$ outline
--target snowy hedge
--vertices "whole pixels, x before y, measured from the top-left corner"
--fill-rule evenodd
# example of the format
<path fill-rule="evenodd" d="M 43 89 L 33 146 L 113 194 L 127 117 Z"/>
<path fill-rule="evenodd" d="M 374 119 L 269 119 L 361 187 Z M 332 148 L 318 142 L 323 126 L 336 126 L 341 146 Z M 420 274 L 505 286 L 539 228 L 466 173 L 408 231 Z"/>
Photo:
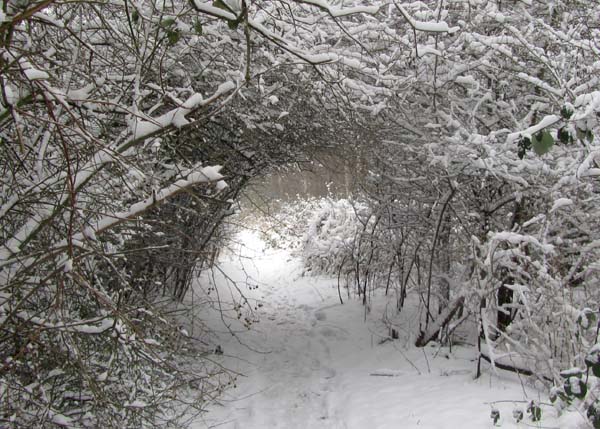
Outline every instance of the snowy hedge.
<path fill-rule="evenodd" d="M 312 217 L 306 226 L 306 231 L 303 241 L 304 243 L 302 253 L 307 270 L 316 273 L 324 273 L 337 274 L 338 270 L 347 263 L 350 267 L 351 263 L 357 253 L 356 240 L 361 230 L 360 216 L 361 208 L 354 205 L 345 199 L 334 200 L 330 199 L 323 199 L 313 213 Z"/>

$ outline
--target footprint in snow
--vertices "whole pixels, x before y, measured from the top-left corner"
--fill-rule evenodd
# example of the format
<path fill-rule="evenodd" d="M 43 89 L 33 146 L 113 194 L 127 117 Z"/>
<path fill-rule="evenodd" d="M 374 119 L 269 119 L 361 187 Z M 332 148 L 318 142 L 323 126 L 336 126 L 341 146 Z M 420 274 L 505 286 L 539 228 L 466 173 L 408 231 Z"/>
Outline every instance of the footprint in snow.
<path fill-rule="evenodd" d="M 336 370 L 332 368 L 328 367 L 323 367 L 323 371 L 325 372 L 324 378 L 326 379 L 330 379 L 335 377 L 337 374 Z"/>
<path fill-rule="evenodd" d="M 338 336 L 336 330 L 330 327 L 326 326 L 325 327 L 321 327 L 319 330 L 319 334 L 325 337 L 330 338 L 336 337 Z"/>
<path fill-rule="evenodd" d="M 326 342 L 325 338 L 320 338 L 319 341 L 325 351 L 327 357 L 331 358 L 331 351 L 327 341 Z"/>

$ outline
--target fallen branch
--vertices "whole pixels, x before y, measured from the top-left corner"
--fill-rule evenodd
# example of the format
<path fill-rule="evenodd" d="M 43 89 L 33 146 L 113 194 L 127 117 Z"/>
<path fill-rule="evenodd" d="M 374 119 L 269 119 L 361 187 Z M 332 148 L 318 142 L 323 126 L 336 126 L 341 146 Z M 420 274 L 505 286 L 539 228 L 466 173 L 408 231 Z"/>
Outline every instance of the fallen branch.
<path fill-rule="evenodd" d="M 509 371 L 524 375 L 529 376 L 533 375 L 533 371 L 524 368 L 520 368 L 515 366 L 504 364 L 497 362 L 496 361 L 492 363 L 492 361 L 489 357 L 482 353 L 480 353 L 479 356 L 480 359 L 484 359 L 495 367 L 500 369 Z"/>
<path fill-rule="evenodd" d="M 403 371 L 387 369 L 383 369 L 381 370 L 377 370 L 369 374 L 370 376 L 389 377 L 394 377 L 403 376 L 407 374 Z"/>
<path fill-rule="evenodd" d="M 495 361 L 492 364 L 492 360 L 486 355 L 481 352 L 479 354 L 479 360 L 483 359 L 491 364 L 496 368 L 516 373 L 519 375 L 530 376 L 534 375 L 542 378 L 553 383 L 553 379 L 539 374 L 529 369 L 519 367 L 512 365 L 505 364 Z"/>
<path fill-rule="evenodd" d="M 463 307 L 465 299 L 464 296 L 460 296 L 451 303 L 448 306 L 439 316 L 426 331 L 422 331 L 414 344 L 418 347 L 423 347 L 436 337 L 441 329 L 448 324 L 456 312 Z"/>

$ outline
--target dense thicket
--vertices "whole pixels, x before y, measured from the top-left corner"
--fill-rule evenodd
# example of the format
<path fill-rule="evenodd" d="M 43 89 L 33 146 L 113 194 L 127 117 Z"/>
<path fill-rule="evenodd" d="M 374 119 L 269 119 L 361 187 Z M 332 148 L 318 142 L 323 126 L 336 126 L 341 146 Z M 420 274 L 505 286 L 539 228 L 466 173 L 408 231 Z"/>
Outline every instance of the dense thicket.
<path fill-rule="evenodd" d="M 195 356 L 184 331 L 162 314 L 157 304 L 183 298 L 196 271 L 208 267 L 222 245 L 222 223 L 240 191 L 251 178 L 301 155 L 304 145 L 362 143 L 374 157 L 361 204 L 344 208 L 344 222 L 357 218 L 343 255 L 321 266 L 354 278 L 365 303 L 373 286 L 397 287 L 399 308 L 405 292 L 418 291 L 425 302 L 422 343 L 435 336 L 450 314 L 437 315 L 439 307 L 463 308 L 456 315 L 478 319 L 492 361 L 498 348 L 509 346 L 543 377 L 553 377 L 559 367 L 581 364 L 583 350 L 595 339 L 589 330 L 572 334 L 574 321 L 585 327 L 600 298 L 597 291 L 597 141 L 599 98 L 600 5 L 572 0 L 546 2 L 493 0 L 396 2 L 302 1 L 48 2 L 5 1 L 0 12 L 0 241 L 0 335 L 2 424 L 16 426 L 170 426 L 184 409 L 173 402 L 197 392 L 196 406 L 216 395 L 227 380 L 220 368 L 202 363 L 190 366 L 185 354 Z"/>
<path fill-rule="evenodd" d="M 370 177 L 365 181 L 363 199 L 350 210 L 343 204 L 320 213 L 306 249 L 310 266 L 347 277 L 366 303 L 373 288 L 392 290 L 400 310 L 406 293 L 419 293 L 423 311 L 418 345 L 444 338 L 448 331 L 469 319 L 475 322 L 482 340 L 482 353 L 488 360 L 509 362 L 508 366 L 532 372 L 541 380 L 561 380 L 559 370 L 583 364 L 587 352 L 596 340 L 596 331 L 588 329 L 599 305 L 597 259 L 598 150 L 597 141 L 600 94 L 597 90 L 600 32 L 594 20 L 600 12 L 597 5 L 573 1 L 547 3 L 522 1 L 485 1 L 397 3 L 390 4 L 387 21 L 404 28 L 404 48 L 394 52 L 403 65 L 402 89 L 386 101 L 387 107 L 372 122 L 377 150 L 371 151 Z M 341 238 L 333 250 L 319 252 L 327 238 L 326 230 Z M 431 33 L 433 21 L 447 21 L 450 33 Z M 427 23 L 393 20 L 392 11 Z"/>
<path fill-rule="evenodd" d="M 2 364 L 0 379 L 1 426 L 17 427 L 85 426 L 92 427 L 176 426 L 184 421 L 188 404 L 199 410 L 229 382 L 226 372 L 202 357 L 205 352 L 169 314 L 170 303 L 183 298 L 197 272 L 210 266 L 223 244 L 223 220 L 230 215 L 237 195 L 251 178 L 295 158 L 307 141 L 335 136 L 334 125 L 346 120 L 336 103 L 344 103 L 338 95 L 348 93 L 334 81 L 347 66 L 337 63 L 336 49 L 324 48 L 324 40 L 334 36 L 332 19 L 318 20 L 319 8 L 311 4 L 267 2 L 251 5 L 241 2 L 3 2 L 0 14 L 0 155 L 2 172 L 0 199 L 0 353 Z M 376 10 L 358 8 L 348 15 Z M 317 127 L 330 131 L 319 137 Z M 352 66 L 359 69 L 362 63 L 353 59 Z"/>

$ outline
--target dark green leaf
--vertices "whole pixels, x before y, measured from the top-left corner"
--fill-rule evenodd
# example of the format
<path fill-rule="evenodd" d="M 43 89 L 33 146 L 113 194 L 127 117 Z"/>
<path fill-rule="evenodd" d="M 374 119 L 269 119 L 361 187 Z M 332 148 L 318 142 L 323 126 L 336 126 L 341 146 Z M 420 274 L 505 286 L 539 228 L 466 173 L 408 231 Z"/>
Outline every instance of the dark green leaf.
<path fill-rule="evenodd" d="M 496 425 L 500 417 L 500 411 L 495 408 L 491 410 L 491 412 L 490 416 L 493 421 L 494 425 Z"/>
<path fill-rule="evenodd" d="M 523 137 L 519 140 L 518 145 L 518 155 L 520 159 L 523 159 L 527 151 L 531 149 L 531 142 L 530 138 L 526 137 Z"/>
<path fill-rule="evenodd" d="M 596 316 L 593 310 L 592 310 L 588 308 L 583 309 L 577 319 L 577 323 L 584 329 L 588 329 L 595 326 L 596 324 Z"/>
<path fill-rule="evenodd" d="M 198 20 L 196 20 L 194 24 L 194 29 L 197 35 L 199 35 L 199 36 L 203 34 L 203 28 L 202 23 Z"/>
<path fill-rule="evenodd" d="M 534 402 L 536 401 L 531 401 L 527 409 L 527 412 L 531 414 L 531 417 L 532 421 L 536 422 L 540 421 L 542 416 L 542 412 L 541 408 L 538 403 Z"/>
<path fill-rule="evenodd" d="M 594 139 L 594 136 L 591 130 L 583 130 L 578 128 L 577 131 L 577 138 L 582 141 L 585 141 L 589 143 L 592 143 Z"/>
<path fill-rule="evenodd" d="M 551 149 L 554 144 L 554 139 L 551 134 L 547 131 L 541 131 L 532 137 L 531 143 L 534 150 L 536 154 L 540 156 L 546 154 Z"/>
<path fill-rule="evenodd" d="M 572 144 L 574 140 L 572 136 L 566 128 L 567 127 L 563 127 L 558 130 L 558 138 L 562 143 L 567 144 Z"/>
<path fill-rule="evenodd" d="M 571 377 L 565 380 L 564 387 L 564 391 L 568 396 L 572 396 L 579 399 L 583 399 L 587 393 L 587 385 L 581 378 Z"/>
<path fill-rule="evenodd" d="M 234 14 L 236 13 L 222 0 L 216 0 L 213 2 L 213 6 L 215 7 Z M 234 30 L 238 28 L 239 24 L 241 21 L 241 17 L 235 20 L 227 20 L 227 24 L 230 29 Z"/>
<path fill-rule="evenodd" d="M 139 20 L 139 12 L 136 10 L 134 10 L 131 16 L 132 22 L 137 23 Z"/>
<path fill-rule="evenodd" d="M 559 386 L 554 386 L 551 390 L 549 396 L 550 402 L 554 403 L 559 399 L 565 403 L 570 404 L 572 400 L 572 398 L 567 395 L 566 394 L 563 388 L 557 387 Z"/>
<path fill-rule="evenodd" d="M 240 21 L 238 20 L 228 20 L 227 23 L 228 23 L 228 27 L 233 30 L 237 29 L 239 25 Z"/>
<path fill-rule="evenodd" d="M 592 143 L 594 139 L 594 135 L 591 130 L 587 130 L 586 135 L 585 137 L 588 143 Z"/>
<path fill-rule="evenodd" d="M 177 43 L 180 39 L 180 32 L 177 30 L 169 30 L 167 33 L 167 37 L 170 45 L 173 45 Z"/>
<path fill-rule="evenodd" d="M 600 403 L 597 401 L 592 404 L 591 404 L 587 410 L 587 416 L 590 421 L 595 429 L 600 429 L 600 411 L 599 413 Z"/>
<path fill-rule="evenodd" d="M 221 0 L 215 0 L 212 5 L 217 8 L 230 12 L 230 8 Z"/>
<path fill-rule="evenodd" d="M 161 27 L 164 28 L 168 28 L 172 26 L 175 22 L 175 19 L 173 18 L 167 18 L 163 20 L 162 20 L 160 24 Z"/>
<path fill-rule="evenodd" d="M 523 418 L 524 414 L 522 409 L 520 408 L 515 408 L 513 411 L 513 417 L 516 421 L 518 423 L 523 420 Z"/>
<path fill-rule="evenodd" d="M 595 345 L 588 353 L 585 358 L 585 362 L 587 366 L 591 369 L 593 374 L 597 377 L 600 377 L 600 349 Z"/>
<path fill-rule="evenodd" d="M 564 106 L 563 106 L 560 112 L 563 119 L 564 118 L 565 120 L 569 120 L 572 116 L 574 112 L 573 111 L 571 107 L 566 105 Z"/>

